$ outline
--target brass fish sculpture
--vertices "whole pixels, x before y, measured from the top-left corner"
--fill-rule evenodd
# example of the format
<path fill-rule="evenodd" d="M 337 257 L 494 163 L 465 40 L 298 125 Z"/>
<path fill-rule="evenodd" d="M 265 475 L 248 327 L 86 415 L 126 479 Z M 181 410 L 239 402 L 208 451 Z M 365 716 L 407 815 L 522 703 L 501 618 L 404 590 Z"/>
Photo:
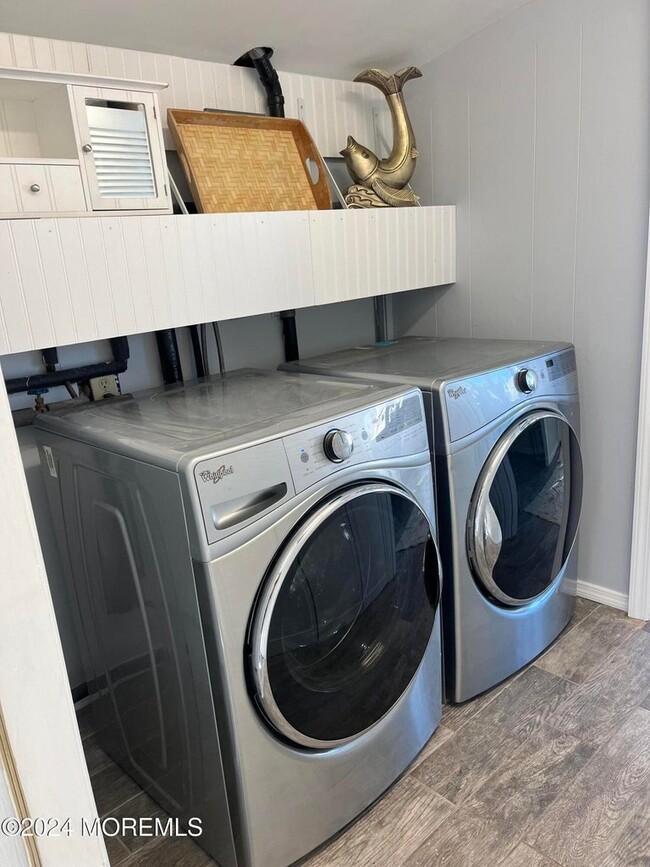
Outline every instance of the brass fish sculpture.
<path fill-rule="evenodd" d="M 367 69 L 355 77 L 354 81 L 368 83 L 378 88 L 385 96 L 390 109 L 393 126 L 393 148 L 388 158 L 381 160 L 368 148 L 358 143 L 352 136 L 348 136 L 346 148 L 339 153 L 344 157 L 349 172 L 355 184 L 348 189 L 346 200 L 351 207 L 392 206 L 408 206 L 417 205 L 419 199 L 407 186 L 414 172 L 418 155 L 414 134 L 402 92 L 405 83 L 411 79 L 421 77 L 422 73 L 418 68 L 410 66 L 392 74 L 380 69 Z"/>

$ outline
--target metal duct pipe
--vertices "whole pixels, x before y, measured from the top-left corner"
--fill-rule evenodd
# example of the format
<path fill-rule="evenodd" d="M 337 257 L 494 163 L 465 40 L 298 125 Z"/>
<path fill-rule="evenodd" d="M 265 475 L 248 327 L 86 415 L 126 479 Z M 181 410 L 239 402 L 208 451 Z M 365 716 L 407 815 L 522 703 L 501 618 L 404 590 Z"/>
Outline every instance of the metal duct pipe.
<path fill-rule="evenodd" d="M 255 47 L 246 52 L 234 62 L 234 65 L 255 69 L 266 92 L 269 115 L 273 117 L 284 117 L 284 99 L 278 75 L 271 62 L 273 54 L 273 49 L 268 47 Z"/>
<path fill-rule="evenodd" d="M 163 376 L 163 380 L 165 384 L 171 384 L 183 382 L 183 374 L 175 329 L 174 328 L 157 331 L 155 333 L 160 360 L 161 369 Z"/>
<path fill-rule="evenodd" d="M 273 55 L 273 49 L 268 47 L 255 47 L 245 53 L 235 61 L 234 65 L 253 68 L 257 71 L 260 81 L 266 92 L 269 115 L 273 117 L 285 117 L 284 104 L 284 99 L 278 75 L 270 60 Z M 285 362 L 299 360 L 299 350 L 295 314 L 295 310 L 286 310 L 280 312 L 283 336 Z"/>
<path fill-rule="evenodd" d="M 377 343 L 384 343 L 393 341 L 395 339 L 392 308 L 392 300 L 388 297 L 383 295 L 374 297 L 375 339 Z"/>

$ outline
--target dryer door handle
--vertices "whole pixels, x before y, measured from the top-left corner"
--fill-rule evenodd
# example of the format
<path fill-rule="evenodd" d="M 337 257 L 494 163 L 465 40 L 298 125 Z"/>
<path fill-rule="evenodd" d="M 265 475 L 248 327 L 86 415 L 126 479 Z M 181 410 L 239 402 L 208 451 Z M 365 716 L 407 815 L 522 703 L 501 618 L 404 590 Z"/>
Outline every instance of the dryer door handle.
<path fill-rule="evenodd" d="M 498 559 L 501 549 L 503 539 L 501 526 L 497 515 L 488 497 L 486 504 L 481 524 L 482 538 L 482 560 L 485 568 L 490 576 Z"/>

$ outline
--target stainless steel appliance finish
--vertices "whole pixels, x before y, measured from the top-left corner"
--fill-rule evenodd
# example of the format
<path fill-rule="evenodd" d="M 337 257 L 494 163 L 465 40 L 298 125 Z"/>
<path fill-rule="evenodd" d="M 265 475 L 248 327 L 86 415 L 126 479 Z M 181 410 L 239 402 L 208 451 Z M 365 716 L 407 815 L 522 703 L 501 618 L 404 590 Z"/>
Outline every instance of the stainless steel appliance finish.
<path fill-rule="evenodd" d="M 421 394 L 418 390 L 353 383 L 296 374 L 241 372 L 51 414 L 36 422 L 50 500 L 77 601 L 94 710 L 102 745 L 172 816 L 202 818 L 201 844 L 224 867 L 283 867 L 305 855 L 354 818 L 402 773 L 431 735 L 441 716 L 440 577 L 428 443 Z"/>
<path fill-rule="evenodd" d="M 416 385 L 423 391 L 435 470 L 440 541 L 445 585 L 443 596 L 443 646 L 446 698 L 459 703 L 502 681 L 543 651 L 566 626 L 574 610 L 577 567 L 575 545 L 582 496 L 582 465 L 579 444 L 579 400 L 574 349 L 570 344 L 524 341 L 412 338 L 385 345 L 372 345 L 297 362 L 284 368 L 365 381 Z"/>

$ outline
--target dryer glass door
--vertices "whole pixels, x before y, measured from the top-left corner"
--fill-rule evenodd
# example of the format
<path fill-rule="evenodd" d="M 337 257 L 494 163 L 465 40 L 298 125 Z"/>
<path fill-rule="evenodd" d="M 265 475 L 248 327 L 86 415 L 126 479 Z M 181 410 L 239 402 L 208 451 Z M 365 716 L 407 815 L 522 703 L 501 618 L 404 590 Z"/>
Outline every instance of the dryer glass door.
<path fill-rule="evenodd" d="M 529 603 L 545 592 L 558 577 L 574 543 L 577 532 L 582 494 L 582 463 L 576 434 L 561 415 L 548 411 L 535 411 L 521 419 L 504 434 L 491 453 L 482 471 L 471 502 L 468 523 L 468 553 L 473 572 L 482 589 L 498 601 L 508 606 L 519 606 Z"/>
<path fill-rule="evenodd" d="M 380 720 L 403 695 L 420 664 L 432 634 L 440 591 L 439 561 L 427 517 L 413 499 L 399 488 L 377 482 L 342 490 L 313 511 L 287 543 L 265 583 L 254 615 L 251 642 L 251 663 L 257 703 L 266 718 L 279 733 L 295 743 L 312 748 L 327 748 L 349 741 Z"/>

